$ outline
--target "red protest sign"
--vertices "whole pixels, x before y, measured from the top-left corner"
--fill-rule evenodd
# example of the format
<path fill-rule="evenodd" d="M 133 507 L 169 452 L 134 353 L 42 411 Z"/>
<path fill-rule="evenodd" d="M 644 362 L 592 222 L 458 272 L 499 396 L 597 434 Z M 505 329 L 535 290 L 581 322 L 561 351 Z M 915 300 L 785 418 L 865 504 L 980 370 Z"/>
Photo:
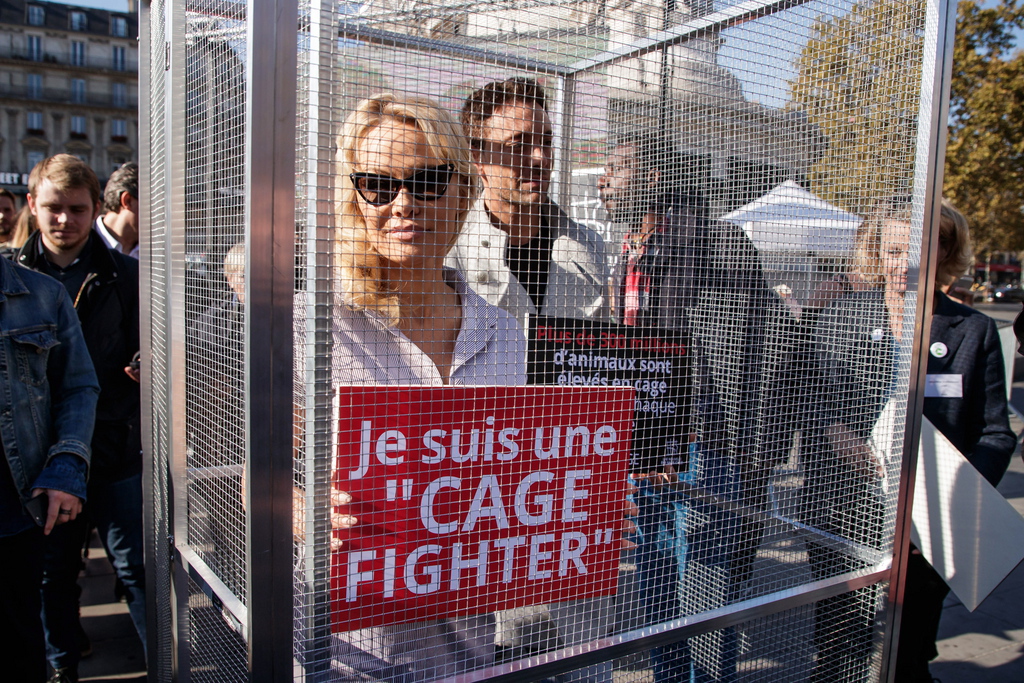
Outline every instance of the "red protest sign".
<path fill-rule="evenodd" d="M 614 593 L 616 585 L 634 400 L 631 388 L 547 387 L 351 387 L 338 390 L 339 424 L 335 486 L 353 496 L 346 511 L 359 519 L 354 528 L 334 532 L 344 545 L 332 556 L 332 618 L 335 631 L 450 617 Z"/>

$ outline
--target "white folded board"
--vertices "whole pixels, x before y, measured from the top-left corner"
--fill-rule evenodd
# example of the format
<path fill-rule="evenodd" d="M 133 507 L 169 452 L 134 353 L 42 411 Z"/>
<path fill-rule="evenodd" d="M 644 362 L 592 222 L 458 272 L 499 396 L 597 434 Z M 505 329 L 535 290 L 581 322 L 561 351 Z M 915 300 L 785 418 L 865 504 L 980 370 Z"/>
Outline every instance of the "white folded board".
<path fill-rule="evenodd" d="M 922 425 L 912 516 L 912 540 L 965 606 L 972 612 L 1024 558 L 1024 518 L 985 480 L 953 445 L 925 418 Z"/>

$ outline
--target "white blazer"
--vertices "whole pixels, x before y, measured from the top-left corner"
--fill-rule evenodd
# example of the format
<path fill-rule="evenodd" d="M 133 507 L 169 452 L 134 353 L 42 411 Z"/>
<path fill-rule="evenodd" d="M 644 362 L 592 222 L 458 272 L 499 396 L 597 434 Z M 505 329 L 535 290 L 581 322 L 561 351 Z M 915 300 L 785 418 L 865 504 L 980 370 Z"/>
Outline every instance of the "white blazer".
<path fill-rule="evenodd" d="M 610 279 L 604 240 L 599 234 L 573 221 L 556 205 L 551 202 L 549 206 L 554 238 L 551 253 L 551 266 L 541 312 L 545 316 L 605 321 L 610 320 L 610 309 L 606 294 Z M 461 271 L 472 289 L 489 303 L 505 310 L 524 326 L 528 314 L 538 313 L 529 295 L 510 270 L 504 260 L 509 237 L 504 231 L 493 226 L 481 197 L 472 206 L 459 239 L 448 255 L 446 265 Z"/>

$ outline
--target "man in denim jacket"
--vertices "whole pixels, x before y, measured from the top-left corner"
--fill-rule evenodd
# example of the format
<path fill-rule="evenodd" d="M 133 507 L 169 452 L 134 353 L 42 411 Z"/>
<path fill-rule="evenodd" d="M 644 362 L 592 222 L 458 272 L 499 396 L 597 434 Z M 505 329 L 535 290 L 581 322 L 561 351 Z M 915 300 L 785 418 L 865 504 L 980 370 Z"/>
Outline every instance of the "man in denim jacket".
<path fill-rule="evenodd" d="M 76 519 L 86 496 L 86 482 L 95 409 L 99 388 L 77 316 L 63 286 L 48 277 L 15 266 L 0 257 L 0 427 L 0 604 L 0 661 L 8 679 L 33 683 L 46 679 L 46 660 L 41 615 L 40 587 L 42 582 L 43 538 L 54 526 Z M 44 528 L 37 526 L 23 505 L 41 492 L 49 495 Z"/>

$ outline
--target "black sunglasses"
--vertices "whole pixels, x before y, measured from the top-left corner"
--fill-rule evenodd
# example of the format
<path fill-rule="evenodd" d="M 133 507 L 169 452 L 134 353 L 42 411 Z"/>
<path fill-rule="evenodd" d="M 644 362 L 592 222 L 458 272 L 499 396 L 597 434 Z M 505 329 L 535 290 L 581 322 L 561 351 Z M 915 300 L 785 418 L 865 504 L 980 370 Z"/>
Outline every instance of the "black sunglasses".
<path fill-rule="evenodd" d="M 418 200 L 432 202 L 444 196 L 455 168 L 451 163 L 419 170 L 403 180 L 388 175 L 369 173 L 353 173 L 349 176 L 356 190 L 363 200 L 374 206 L 384 206 L 394 201 L 402 188 L 406 188 L 410 194 Z"/>

